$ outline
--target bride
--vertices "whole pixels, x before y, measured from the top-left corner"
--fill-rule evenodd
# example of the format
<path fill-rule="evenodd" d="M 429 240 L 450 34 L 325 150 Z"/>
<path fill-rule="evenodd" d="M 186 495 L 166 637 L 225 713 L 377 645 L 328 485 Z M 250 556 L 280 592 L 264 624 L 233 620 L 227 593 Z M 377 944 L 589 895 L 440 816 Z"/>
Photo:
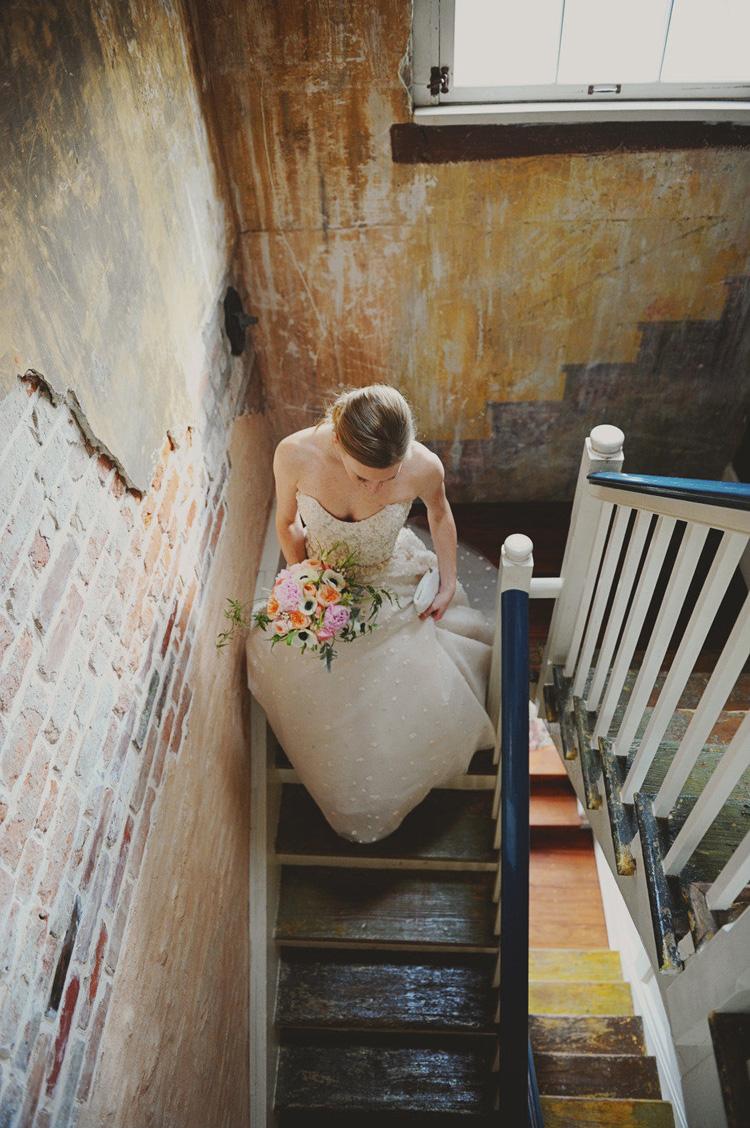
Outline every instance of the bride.
<path fill-rule="evenodd" d="M 415 439 L 414 419 L 405 398 L 392 386 L 374 385 L 340 394 L 321 423 L 289 435 L 277 445 L 274 460 L 277 502 L 276 527 L 287 566 L 345 543 L 357 560 L 360 580 L 389 589 L 399 600 L 382 605 L 374 632 L 341 646 L 329 672 L 317 657 L 286 646 L 271 647 L 267 635 L 253 627 L 247 640 L 248 682 L 288 758 L 332 827 L 343 837 L 364 844 L 390 835 L 427 793 L 466 770 L 475 751 L 494 745 L 493 727 L 484 706 L 493 630 L 482 613 L 472 608 L 456 573 L 457 532 L 444 487 L 444 471 L 440 459 Z M 416 585 L 429 568 L 438 566 L 440 585 L 431 605 L 418 616 L 413 600 Z M 435 552 L 428 549 L 405 522 L 415 497 L 424 500 Z"/>

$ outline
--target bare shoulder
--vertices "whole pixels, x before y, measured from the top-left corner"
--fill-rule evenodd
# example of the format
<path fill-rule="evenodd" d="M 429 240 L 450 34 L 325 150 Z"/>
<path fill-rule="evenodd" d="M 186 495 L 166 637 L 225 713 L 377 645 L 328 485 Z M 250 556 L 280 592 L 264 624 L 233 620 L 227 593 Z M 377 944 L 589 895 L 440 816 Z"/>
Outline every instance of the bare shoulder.
<path fill-rule="evenodd" d="M 306 462 L 317 448 L 315 440 L 315 428 L 309 427 L 290 434 L 281 439 L 275 448 L 274 457 L 274 467 L 277 472 L 288 473 L 293 473 Z"/>
<path fill-rule="evenodd" d="M 444 480 L 444 467 L 439 457 L 422 444 L 416 441 L 412 445 L 410 456 L 412 479 L 416 493 L 426 501 L 442 492 Z"/>

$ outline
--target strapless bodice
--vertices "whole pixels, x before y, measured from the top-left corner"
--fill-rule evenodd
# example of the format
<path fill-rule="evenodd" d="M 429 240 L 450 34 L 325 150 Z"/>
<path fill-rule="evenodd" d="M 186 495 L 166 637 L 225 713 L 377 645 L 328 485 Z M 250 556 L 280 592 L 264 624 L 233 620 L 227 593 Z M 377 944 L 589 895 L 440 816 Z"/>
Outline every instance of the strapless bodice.
<path fill-rule="evenodd" d="M 336 546 L 344 545 L 355 557 L 360 567 L 368 571 L 385 565 L 392 557 L 399 534 L 404 525 L 412 503 L 408 501 L 390 503 L 368 517 L 357 521 L 345 521 L 330 514 L 315 497 L 298 490 L 296 494 L 298 509 L 305 526 L 305 534 L 309 555 L 316 556 L 330 551 Z"/>

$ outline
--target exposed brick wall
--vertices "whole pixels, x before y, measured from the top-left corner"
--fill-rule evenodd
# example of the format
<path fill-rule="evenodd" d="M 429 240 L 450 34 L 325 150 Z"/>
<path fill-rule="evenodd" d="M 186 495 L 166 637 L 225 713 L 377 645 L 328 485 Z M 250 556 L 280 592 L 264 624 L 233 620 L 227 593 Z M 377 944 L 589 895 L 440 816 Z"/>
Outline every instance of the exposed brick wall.
<path fill-rule="evenodd" d="M 169 759 L 179 757 L 191 720 L 191 653 L 206 586 L 226 515 L 227 430 L 247 400 L 246 365 L 223 356 L 218 344 L 208 360 L 197 426 L 166 440 L 148 494 L 128 492 L 115 466 L 88 444 L 65 402 L 54 403 L 37 374 L 27 373 L 0 408 L 0 925 L 0 1125 L 72 1125 L 89 1098 L 123 938 L 146 846 L 157 822 L 161 789 Z M 49 1007 L 56 973 L 58 1003 Z"/>

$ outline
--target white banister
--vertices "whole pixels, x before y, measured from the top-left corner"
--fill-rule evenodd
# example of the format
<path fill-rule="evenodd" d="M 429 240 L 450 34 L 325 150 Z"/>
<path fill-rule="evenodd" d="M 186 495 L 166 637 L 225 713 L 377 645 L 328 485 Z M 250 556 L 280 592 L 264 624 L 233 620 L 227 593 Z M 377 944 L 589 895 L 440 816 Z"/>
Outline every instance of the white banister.
<path fill-rule="evenodd" d="M 654 586 L 662 567 L 676 522 L 673 518 L 658 517 L 645 563 L 617 653 L 602 705 L 599 711 L 592 740 L 596 745 L 600 736 L 606 738 L 620 697 L 653 594 Z"/>
<path fill-rule="evenodd" d="M 620 727 L 613 741 L 613 753 L 623 756 L 627 755 L 641 721 L 671 638 L 708 532 L 708 527 L 688 524 L 679 548 L 675 565 L 670 577 L 665 598 L 659 610 L 650 640 Z M 633 802 L 632 789 L 625 799 L 625 788 L 622 797 L 627 802 Z"/>
<path fill-rule="evenodd" d="M 654 802 L 654 813 L 659 817 L 664 817 L 671 811 L 741 671 L 750 650 L 750 594 L 749 592 L 700 700 L 699 705 L 675 754 Z"/>
<path fill-rule="evenodd" d="M 706 893 L 706 901 L 709 908 L 713 911 L 728 909 L 744 887 L 750 884 L 750 830 L 742 841 Z"/>
<path fill-rule="evenodd" d="M 586 439 L 578 474 L 569 528 L 560 575 L 562 589 L 555 603 L 538 682 L 536 697 L 537 708 L 542 709 L 544 685 L 551 682 L 553 665 L 563 664 L 567 659 L 585 577 L 582 565 L 587 556 L 599 519 L 601 504 L 593 495 L 587 477 L 590 472 L 606 470 L 616 472 L 622 470 L 624 434 L 619 428 L 608 425 L 594 427 Z"/>
<path fill-rule="evenodd" d="M 689 815 L 664 859 L 664 871 L 669 874 L 676 874 L 680 872 L 721 810 L 746 769 L 750 766 L 750 713 L 746 713 L 743 720 Z"/>
<path fill-rule="evenodd" d="M 611 532 L 608 540 L 579 658 L 573 683 L 573 694 L 578 697 L 582 696 L 600 631 L 630 517 L 632 510 L 617 506 L 615 511 Z"/>
<path fill-rule="evenodd" d="M 637 574 L 649 528 L 653 518 L 651 514 L 641 511 L 637 515 L 630 537 L 622 569 L 619 577 L 614 600 L 607 623 L 594 674 L 586 702 L 587 709 L 593 712 L 597 709 L 611 663 L 629 599 L 634 587 Z"/>
<path fill-rule="evenodd" d="M 630 768 L 623 793 L 626 802 L 641 787 L 697 659 L 709 630 L 744 550 L 747 539 L 743 534 L 728 533 L 723 536 L 684 633 L 677 652 Z"/>
<path fill-rule="evenodd" d="M 600 566 L 605 543 L 615 507 L 612 503 L 605 503 L 601 508 L 589 553 L 583 586 L 580 594 L 571 641 L 564 667 L 564 673 L 567 678 L 572 677 L 575 670 L 585 625 L 592 599 Z"/>

